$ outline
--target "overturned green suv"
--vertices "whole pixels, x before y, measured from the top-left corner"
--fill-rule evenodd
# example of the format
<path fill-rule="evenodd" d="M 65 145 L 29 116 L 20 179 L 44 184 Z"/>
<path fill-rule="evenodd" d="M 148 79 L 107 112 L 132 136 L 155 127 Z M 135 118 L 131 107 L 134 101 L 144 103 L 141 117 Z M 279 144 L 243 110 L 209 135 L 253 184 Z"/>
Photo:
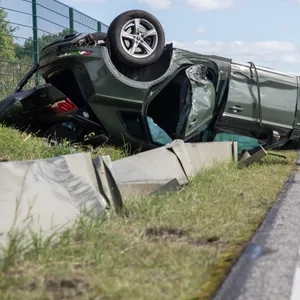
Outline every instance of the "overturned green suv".
<path fill-rule="evenodd" d="M 108 141 L 117 144 L 129 143 L 133 148 L 151 149 L 176 139 L 187 141 L 213 141 L 218 134 L 228 132 L 253 138 L 270 148 L 279 147 L 298 139 L 300 133 L 299 94 L 299 77 L 286 74 L 258 66 L 253 63 L 236 63 L 230 59 L 217 56 L 204 55 L 180 49 L 173 48 L 172 44 L 166 44 L 164 32 L 160 22 L 152 15 L 140 9 L 125 12 L 114 19 L 106 33 L 83 34 L 79 33 L 69 35 L 43 48 L 40 53 L 39 65 L 35 65 L 20 83 L 14 93 L 0 102 L 0 114 L 4 114 L 15 102 L 20 101 L 23 107 L 22 120 L 33 128 L 52 138 L 59 139 L 66 138 L 73 142 L 79 142 L 87 139 L 92 143 L 98 144 Z M 22 89 L 37 70 L 46 82 L 30 90 Z"/>

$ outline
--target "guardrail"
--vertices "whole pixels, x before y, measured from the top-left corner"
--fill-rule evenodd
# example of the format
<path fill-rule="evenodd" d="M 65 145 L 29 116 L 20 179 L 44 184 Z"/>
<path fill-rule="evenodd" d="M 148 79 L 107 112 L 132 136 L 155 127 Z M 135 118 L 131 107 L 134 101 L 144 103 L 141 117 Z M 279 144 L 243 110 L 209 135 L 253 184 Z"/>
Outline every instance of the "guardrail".
<path fill-rule="evenodd" d="M 0 0 L 0 94 L 2 99 L 12 92 L 18 83 L 29 70 L 33 64 L 38 62 L 40 49 L 64 35 L 76 32 L 95 32 L 99 31 L 106 32 L 108 28 L 107 25 L 80 12 L 75 9 L 55 0 Z M 37 72 L 35 79 L 34 77 L 28 84 L 32 86 L 39 84 L 42 80 Z"/>

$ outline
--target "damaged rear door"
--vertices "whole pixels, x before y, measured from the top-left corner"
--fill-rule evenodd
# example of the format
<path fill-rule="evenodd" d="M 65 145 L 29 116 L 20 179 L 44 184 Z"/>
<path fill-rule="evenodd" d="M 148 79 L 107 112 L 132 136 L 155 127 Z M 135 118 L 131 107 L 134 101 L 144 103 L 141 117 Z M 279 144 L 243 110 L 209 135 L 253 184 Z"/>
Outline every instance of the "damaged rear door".
<path fill-rule="evenodd" d="M 181 139 L 188 140 L 198 135 L 208 127 L 214 115 L 214 110 L 216 102 L 216 95 L 215 88 L 212 82 L 207 78 L 206 73 L 207 67 L 202 64 L 197 64 L 186 69 L 187 80 L 183 85 L 182 93 L 180 96 L 182 102 L 176 136 Z"/>
<path fill-rule="evenodd" d="M 293 128 L 295 119 L 295 114 L 297 107 L 297 92 L 298 86 L 296 76 L 290 75 L 266 68 L 256 66 L 252 63 L 232 63 L 229 89 L 226 106 L 222 117 L 217 125 L 224 128 L 229 127 L 232 132 L 255 136 L 259 134 L 269 133 L 271 131 L 277 131 L 283 137 L 288 135 Z"/>

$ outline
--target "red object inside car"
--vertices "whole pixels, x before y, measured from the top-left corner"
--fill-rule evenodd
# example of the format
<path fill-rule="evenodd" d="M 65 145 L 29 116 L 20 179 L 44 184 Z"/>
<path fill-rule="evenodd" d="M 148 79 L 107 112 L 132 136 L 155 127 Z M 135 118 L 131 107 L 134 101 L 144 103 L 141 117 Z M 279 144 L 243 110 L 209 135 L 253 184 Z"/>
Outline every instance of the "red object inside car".
<path fill-rule="evenodd" d="M 78 109 L 78 107 L 68 98 L 64 99 L 66 100 L 62 100 L 55 103 L 48 108 L 51 111 L 57 113 L 62 113 L 72 111 Z"/>

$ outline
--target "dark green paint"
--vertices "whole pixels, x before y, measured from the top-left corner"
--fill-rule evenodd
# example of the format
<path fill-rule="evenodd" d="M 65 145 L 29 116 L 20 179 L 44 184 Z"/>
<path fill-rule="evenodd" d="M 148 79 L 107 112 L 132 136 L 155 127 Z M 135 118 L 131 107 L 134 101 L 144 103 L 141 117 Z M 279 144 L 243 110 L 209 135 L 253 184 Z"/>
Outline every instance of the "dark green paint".
<path fill-rule="evenodd" d="M 34 64 L 38 64 L 39 62 L 39 51 L 38 32 L 38 23 L 37 4 L 37 0 L 32 0 L 32 10 L 33 34 L 33 56 Z M 35 75 L 35 84 L 38 85 L 39 83 L 39 75 L 38 71 Z"/>
<path fill-rule="evenodd" d="M 146 120 L 148 106 L 155 97 L 175 76 L 179 71 L 197 65 L 203 65 L 218 75 L 218 82 L 215 86 L 215 93 L 205 94 L 212 90 L 206 83 L 202 84 L 196 79 L 197 71 L 188 75 L 192 84 L 193 100 L 188 117 L 199 125 L 196 130 L 184 137 L 186 141 L 196 139 L 203 130 L 212 125 L 218 128 L 229 130 L 230 132 L 253 137 L 251 130 L 256 134 L 257 138 L 266 140 L 274 129 L 278 131 L 280 136 L 287 138 L 293 137 L 293 128 L 300 128 L 299 99 L 298 95 L 299 85 L 299 77 L 256 66 L 258 81 L 254 69 L 247 64 L 236 64 L 230 59 L 214 56 L 203 55 L 179 49 L 174 49 L 168 70 L 161 76 L 153 81 L 143 82 L 133 80 L 120 73 L 112 62 L 106 47 L 76 47 L 76 40 L 72 46 L 67 42 L 65 48 L 61 43 L 59 49 L 57 45 L 50 46 L 42 53 L 40 62 L 41 66 L 51 63 L 42 70 L 44 78 L 50 76 L 54 71 L 66 68 L 70 69 L 85 92 L 83 94 L 84 99 L 90 106 L 97 117 L 110 134 L 113 140 L 120 142 L 127 141 L 137 148 L 143 141 L 146 148 L 156 147 L 147 135 L 142 139 L 138 138 L 129 133 L 120 118 L 119 112 L 126 111 L 135 112 Z M 93 52 L 90 56 L 72 56 L 57 60 L 54 53 L 63 53 L 67 50 L 72 51 L 84 50 Z M 209 114 L 204 115 L 201 109 L 205 104 L 208 100 L 215 110 L 208 109 Z M 258 99 L 258 91 L 260 91 L 260 105 Z M 260 121 L 259 112 L 263 118 Z M 81 35 L 78 39 L 85 37 Z"/>
<path fill-rule="evenodd" d="M 74 34 L 74 9 L 71 7 L 69 7 L 69 27 L 71 35 L 73 32 Z"/>
<path fill-rule="evenodd" d="M 102 24 L 99 20 L 97 23 L 97 30 L 98 32 L 102 32 Z"/>

